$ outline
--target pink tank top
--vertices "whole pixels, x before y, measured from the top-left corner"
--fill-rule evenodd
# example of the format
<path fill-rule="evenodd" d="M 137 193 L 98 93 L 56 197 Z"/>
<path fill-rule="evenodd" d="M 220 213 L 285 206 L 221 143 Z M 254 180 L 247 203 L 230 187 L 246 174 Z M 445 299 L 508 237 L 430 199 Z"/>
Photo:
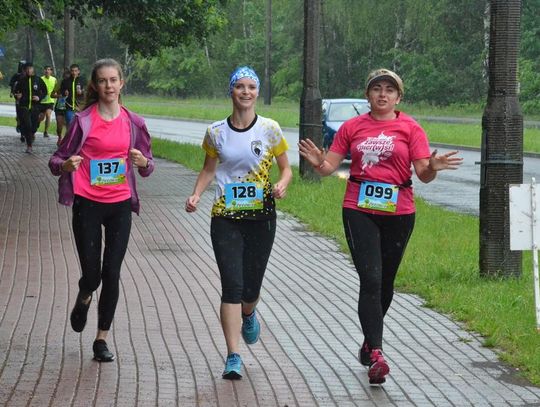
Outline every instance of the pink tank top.
<path fill-rule="evenodd" d="M 131 165 L 128 160 L 128 154 L 130 146 L 130 124 L 128 114 L 122 109 L 120 115 L 111 121 L 104 120 L 98 113 L 97 104 L 91 107 L 91 129 L 79 154 L 83 159 L 80 167 L 73 174 L 74 193 L 91 200 L 104 203 L 113 203 L 128 200 L 131 196 L 131 192 L 127 178 L 127 166 Z"/>

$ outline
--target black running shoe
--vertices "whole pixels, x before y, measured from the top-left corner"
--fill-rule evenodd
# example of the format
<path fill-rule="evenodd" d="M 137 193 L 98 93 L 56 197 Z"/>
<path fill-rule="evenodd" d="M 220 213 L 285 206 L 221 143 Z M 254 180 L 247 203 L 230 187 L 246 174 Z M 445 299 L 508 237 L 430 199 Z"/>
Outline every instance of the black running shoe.
<path fill-rule="evenodd" d="M 361 347 L 359 353 L 359 359 L 361 364 L 365 366 L 370 366 L 371 362 L 370 353 L 371 355 L 371 350 L 369 346 L 365 340 Z"/>
<path fill-rule="evenodd" d="M 83 331 L 87 321 L 87 315 L 88 311 L 91 301 L 91 294 L 88 303 L 84 303 L 81 297 L 81 294 L 79 293 L 74 307 L 72 311 L 70 316 L 70 320 L 72 328 L 75 332 L 81 332 Z"/>
<path fill-rule="evenodd" d="M 110 362 L 115 359 L 115 355 L 108 350 L 107 344 L 105 340 L 99 339 L 100 340 L 95 340 L 93 344 L 94 360 L 101 362 Z"/>

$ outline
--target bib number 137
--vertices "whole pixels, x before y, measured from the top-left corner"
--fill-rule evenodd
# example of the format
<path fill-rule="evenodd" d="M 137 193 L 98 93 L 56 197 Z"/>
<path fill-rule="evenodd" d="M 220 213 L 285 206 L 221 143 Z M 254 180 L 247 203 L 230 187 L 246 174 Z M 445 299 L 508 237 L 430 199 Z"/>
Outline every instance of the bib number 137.
<path fill-rule="evenodd" d="M 122 184 L 126 182 L 126 163 L 124 159 L 107 159 L 105 160 L 91 160 L 90 165 L 91 185 L 98 186 Z"/>

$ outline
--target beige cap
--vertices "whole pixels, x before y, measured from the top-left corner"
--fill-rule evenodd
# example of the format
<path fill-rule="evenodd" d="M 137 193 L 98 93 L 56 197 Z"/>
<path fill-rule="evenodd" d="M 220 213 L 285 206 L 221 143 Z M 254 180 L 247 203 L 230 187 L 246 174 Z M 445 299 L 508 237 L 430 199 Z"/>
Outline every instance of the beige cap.
<path fill-rule="evenodd" d="M 400 95 L 402 98 L 404 94 L 404 88 L 403 83 L 400 77 L 394 72 L 387 69 L 378 69 L 371 72 L 368 76 L 366 83 L 366 94 L 371 86 L 377 82 L 381 80 L 387 80 L 394 84 Z"/>

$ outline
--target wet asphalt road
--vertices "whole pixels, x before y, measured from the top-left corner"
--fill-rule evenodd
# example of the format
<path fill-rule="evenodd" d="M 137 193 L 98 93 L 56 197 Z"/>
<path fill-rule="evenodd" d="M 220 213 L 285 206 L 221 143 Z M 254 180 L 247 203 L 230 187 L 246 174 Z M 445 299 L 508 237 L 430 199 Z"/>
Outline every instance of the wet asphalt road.
<path fill-rule="evenodd" d="M 466 150 L 460 150 L 460 155 L 465 159 L 459 170 L 439 172 L 436 180 L 428 184 L 423 184 L 415 176 L 413 180 L 413 186 L 417 195 L 434 204 L 439 205 L 451 210 L 477 215 L 479 210 L 479 192 L 480 166 L 476 164 L 480 159 L 480 151 Z M 200 144 L 204 135 L 208 122 L 190 121 L 152 117 L 145 117 L 148 128 L 152 136 L 175 141 Z M 540 181 L 540 158 L 532 157 L 524 157 L 524 170 L 523 183 L 529 183 L 533 177 Z M 299 163 L 298 146 L 298 131 L 294 129 L 284 129 L 284 134 L 290 146 L 289 155 L 290 162 L 295 165 Z M 13 105 L 0 105 L 0 116 L 14 117 L 15 113 Z M 340 173 L 347 173 L 349 163 L 345 162 L 342 166 Z M 432 145 L 442 153 L 450 150 L 440 146 Z"/>

